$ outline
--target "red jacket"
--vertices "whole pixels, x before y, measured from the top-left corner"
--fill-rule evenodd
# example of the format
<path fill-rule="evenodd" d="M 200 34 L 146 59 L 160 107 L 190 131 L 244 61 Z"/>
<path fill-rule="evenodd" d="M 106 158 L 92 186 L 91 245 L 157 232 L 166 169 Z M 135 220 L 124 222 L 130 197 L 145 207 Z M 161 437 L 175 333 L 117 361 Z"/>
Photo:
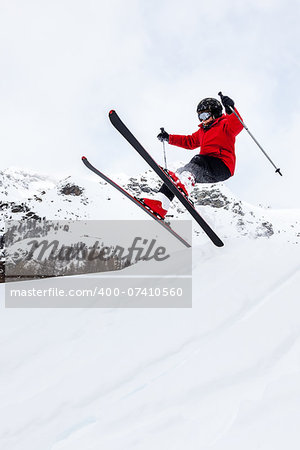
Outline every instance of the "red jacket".
<path fill-rule="evenodd" d="M 233 113 L 229 115 L 223 115 L 219 118 L 215 120 L 210 128 L 206 130 L 204 129 L 202 124 L 199 125 L 199 130 L 191 135 L 169 135 L 169 143 L 181 147 L 188 149 L 194 149 L 200 146 L 200 154 L 220 158 L 228 167 L 232 175 L 234 174 L 236 158 L 235 153 L 235 138 L 241 131 L 244 127 Z M 240 116 L 235 108 L 235 112 Z"/>

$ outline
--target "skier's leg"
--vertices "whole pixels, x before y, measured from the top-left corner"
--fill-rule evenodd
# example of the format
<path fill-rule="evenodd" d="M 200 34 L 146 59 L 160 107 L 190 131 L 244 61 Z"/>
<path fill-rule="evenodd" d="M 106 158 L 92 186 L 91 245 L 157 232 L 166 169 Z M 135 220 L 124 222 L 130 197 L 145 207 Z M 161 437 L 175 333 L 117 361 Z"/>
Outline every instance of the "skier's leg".
<path fill-rule="evenodd" d="M 170 175 L 174 182 L 187 196 L 190 195 L 192 189 L 195 183 L 214 183 L 228 179 L 231 175 L 230 171 L 223 161 L 218 158 L 214 157 L 199 155 L 195 155 L 190 162 L 177 170 L 175 174 L 170 171 Z M 173 199 L 174 195 L 164 183 L 155 197 L 155 200 L 146 198 L 144 200 L 147 205 L 155 212 L 156 212 L 164 218 L 169 208 L 170 203 Z"/>
<path fill-rule="evenodd" d="M 155 193 L 155 198 L 143 198 L 143 201 L 146 206 L 150 207 L 152 211 L 158 214 L 163 218 L 165 217 L 169 208 L 170 204 L 174 197 L 174 195 L 164 183 L 156 195 Z"/>
<path fill-rule="evenodd" d="M 191 172 L 193 175 L 196 183 L 214 183 L 224 181 L 232 176 L 229 169 L 226 165 L 220 158 L 203 155 L 195 155 L 191 161 L 177 171 L 178 177 L 182 173 L 186 171 Z"/>
<path fill-rule="evenodd" d="M 174 195 L 167 186 L 163 184 L 158 193 L 155 195 L 155 199 L 145 198 L 143 200 L 146 205 L 150 207 L 153 211 L 157 213 L 164 218 L 169 208 L 170 204 L 174 197 Z M 190 194 L 195 183 L 195 179 L 193 173 L 185 170 L 179 173 L 176 173 L 169 171 L 169 175 L 172 179 L 175 185 L 187 196 Z"/>
<path fill-rule="evenodd" d="M 196 180 L 196 175 L 199 179 L 199 171 L 203 170 L 203 166 L 202 169 L 197 162 L 193 162 L 194 157 L 189 163 L 182 167 L 177 170 L 176 173 L 169 171 L 169 175 L 172 179 L 175 185 L 187 196 L 189 196 L 192 190 Z M 155 196 L 155 198 L 143 198 L 143 202 L 152 209 L 155 213 L 157 213 L 164 218 L 169 208 L 171 202 L 174 198 L 174 195 L 167 186 L 163 183 L 159 191 Z"/>
<path fill-rule="evenodd" d="M 195 176 L 192 170 L 181 170 L 179 169 L 175 174 L 178 178 L 179 179 L 183 189 L 186 193 L 189 196 L 191 193 L 195 184 Z"/>

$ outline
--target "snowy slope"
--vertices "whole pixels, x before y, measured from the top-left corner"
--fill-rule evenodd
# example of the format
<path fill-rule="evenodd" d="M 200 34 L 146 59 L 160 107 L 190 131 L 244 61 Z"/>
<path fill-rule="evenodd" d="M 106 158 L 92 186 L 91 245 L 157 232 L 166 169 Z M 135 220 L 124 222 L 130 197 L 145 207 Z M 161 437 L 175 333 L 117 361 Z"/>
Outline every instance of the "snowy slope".
<path fill-rule="evenodd" d="M 297 449 L 300 444 L 299 416 L 300 412 L 300 311 L 299 210 L 274 211 L 245 204 L 237 200 L 225 187 L 207 187 L 211 191 L 202 195 L 200 208 L 225 241 L 225 248 L 217 249 L 195 230 L 193 249 L 193 307 L 189 309 L 98 309 L 32 310 L 2 309 L 0 332 L 1 351 L 0 416 L 0 441 L 2 450 L 119 450 L 128 449 L 147 450 L 171 448 L 175 450 L 257 450 Z M 42 196 L 42 202 L 34 200 L 25 201 L 36 214 L 49 211 L 53 217 L 81 214 L 95 218 L 111 214 L 114 218 L 117 203 L 119 213 L 128 218 L 144 212 L 136 211 L 91 176 L 75 182 L 84 190 L 82 195 L 61 195 L 61 188 L 71 180 L 40 187 L 45 194 L 35 191 L 29 182 L 28 197 Z M 155 190 L 155 181 L 149 172 L 143 175 Z M 173 208 L 178 217 L 185 217 L 178 204 Z M 125 182 L 130 189 L 138 189 L 134 181 Z M 210 194 L 214 207 L 204 206 Z M 38 183 L 50 182 L 39 179 Z"/>
<path fill-rule="evenodd" d="M 1 316 L 1 423 L 0 430 L 1 448 L 5 450 L 44 449 L 63 450 L 136 448 L 149 450 L 154 448 L 195 449 L 267 449 L 296 448 L 300 442 L 299 426 L 300 398 L 300 327 L 299 300 L 300 270 L 298 245 L 289 243 L 232 239 L 221 254 L 209 245 L 194 248 L 193 271 L 193 308 L 184 310 L 173 309 L 37 310 L 5 310 Z"/>

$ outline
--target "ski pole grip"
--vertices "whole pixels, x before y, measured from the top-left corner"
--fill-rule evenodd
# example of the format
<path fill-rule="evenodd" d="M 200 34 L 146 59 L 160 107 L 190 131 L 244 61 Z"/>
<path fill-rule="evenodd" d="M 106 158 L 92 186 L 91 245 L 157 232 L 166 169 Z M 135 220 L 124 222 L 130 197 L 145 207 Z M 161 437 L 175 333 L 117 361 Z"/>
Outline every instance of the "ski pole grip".
<path fill-rule="evenodd" d="M 221 91 L 217 94 L 220 96 L 221 100 L 221 101 L 224 107 L 223 101 L 223 97 L 224 97 Z M 232 112 L 234 112 L 234 107 L 233 109 L 230 105 L 229 107 Z"/>

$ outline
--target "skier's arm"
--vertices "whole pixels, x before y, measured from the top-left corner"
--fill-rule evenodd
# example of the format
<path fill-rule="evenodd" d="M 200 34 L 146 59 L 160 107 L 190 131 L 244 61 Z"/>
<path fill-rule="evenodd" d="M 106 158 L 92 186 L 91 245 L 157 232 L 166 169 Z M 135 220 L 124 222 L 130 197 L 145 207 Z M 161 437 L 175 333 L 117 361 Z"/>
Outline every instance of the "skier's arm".
<path fill-rule="evenodd" d="M 235 136 L 241 132 L 243 128 L 243 126 L 234 113 L 230 113 L 232 114 L 226 114 L 227 121 L 227 125 L 229 129 Z M 242 119 L 239 113 L 236 108 L 234 108 L 234 111 L 238 116 L 242 121 Z"/>
<path fill-rule="evenodd" d="M 198 131 L 190 135 L 170 135 L 169 138 L 169 144 L 181 147 L 187 149 L 195 149 L 200 146 L 199 137 L 199 133 Z"/>

